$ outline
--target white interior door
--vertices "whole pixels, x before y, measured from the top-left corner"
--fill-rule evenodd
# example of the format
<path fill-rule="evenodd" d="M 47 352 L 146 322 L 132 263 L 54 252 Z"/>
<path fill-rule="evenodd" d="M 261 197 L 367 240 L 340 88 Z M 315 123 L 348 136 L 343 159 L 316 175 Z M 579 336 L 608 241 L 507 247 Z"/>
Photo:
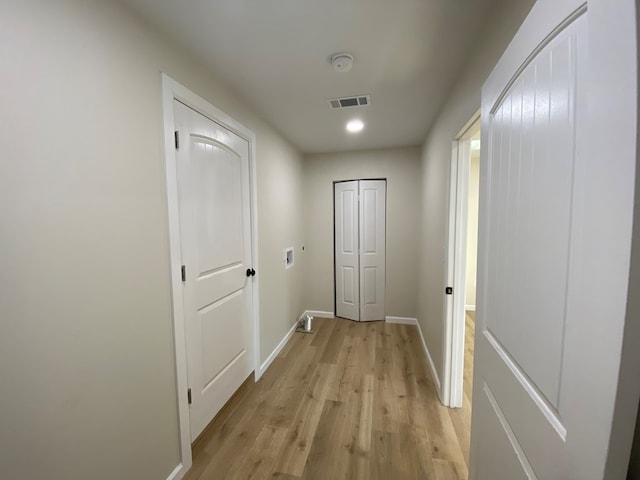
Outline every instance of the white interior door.
<path fill-rule="evenodd" d="M 215 415 L 253 370 L 252 324 L 250 317 L 251 284 L 246 272 L 251 266 L 251 245 L 249 171 L 249 154 L 247 141 L 179 102 L 174 100 L 175 127 L 179 132 L 179 145 L 177 153 L 181 240 L 181 252 L 185 270 L 183 289 L 189 388 L 191 392 L 190 421 L 192 441 L 198 436 Z"/>
<path fill-rule="evenodd" d="M 359 234 L 360 238 L 360 321 L 385 320 L 385 273 L 386 197 L 386 181 L 382 180 L 359 180 L 360 216 Z"/>
<path fill-rule="evenodd" d="M 385 266 L 386 206 L 386 180 L 360 180 L 336 183 L 334 186 L 335 224 L 335 234 L 336 316 L 361 321 L 385 320 Z"/>
<path fill-rule="evenodd" d="M 612 363 L 620 354 L 620 318 L 624 319 L 625 296 L 616 294 L 608 283 L 627 285 L 628 252 L 607 251 L 608 245 L 624 244 L 625 229 L 630 224 L 632 200 L 628 193 L 628 174 L 608 165 L 609 159 L 590 152 L 594 134 L 588 134 L 587 106 L 606 105 L 602 112 L 609 110 L 608 99 L 594 97 L 590 75 L 599 67 L 591 63 L 587 46 L 588 27 L 586 3 L 567 0 L 539 0 L 484 86 L 482 94 L 482 142 L 478 312 L 476 334 L 470 478 L 475 480 L 524 479 L 603 479 L 616 390 L 617 372 Z M 610 221 L 621 229 L 601 233 Z M 608 125 L 596 134 L 609 136 Z M 627 167 L 622 159 L 616 165 Z"/>
<path fill-rule="evenodd" d="M 360 320 L 360 302 L 359 297 L 360 287 L 359 264 L 359 236 L 358 181 L 336 183 L 334 187 L 335 225 L 334 229 L 336 304 L 336 316 L 353 320 Z"/>

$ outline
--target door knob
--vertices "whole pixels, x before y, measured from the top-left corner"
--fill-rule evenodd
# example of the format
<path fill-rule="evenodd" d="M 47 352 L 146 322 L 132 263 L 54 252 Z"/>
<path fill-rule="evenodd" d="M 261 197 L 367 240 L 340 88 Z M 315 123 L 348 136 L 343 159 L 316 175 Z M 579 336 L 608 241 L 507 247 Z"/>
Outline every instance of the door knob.
<path fill-rule="evenodd" d="M 256 273 L 254 269 L 250 268 L 249 267 L 246 271 L 246 275 L 247 277 L 251 277 L 255 276 Z"/>

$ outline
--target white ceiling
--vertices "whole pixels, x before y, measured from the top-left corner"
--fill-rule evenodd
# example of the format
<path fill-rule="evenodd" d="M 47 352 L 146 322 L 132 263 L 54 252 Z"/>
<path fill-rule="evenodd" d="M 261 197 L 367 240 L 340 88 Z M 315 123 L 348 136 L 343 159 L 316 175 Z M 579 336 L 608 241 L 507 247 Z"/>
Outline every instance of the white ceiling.
<path fill-rule="evenodd" d="M 497 0 L 120 0 L 206 63 L 219 79 L 242 97 L 289 140 L 306 153 L 417 145 L 421 144 L 463 64 L 467 61 L 485 20 L 490 14 Z M 371 106 L 332 110 L 326 99 L 359 94 L 372 94 Z M 351 52 L 356 59 L 350 73 L 336 73 L 329 62 L 329 57 L 336 52 Z M 345 132 L 345 123 L 356 116 L 365 122 L 365 130 L 355 135 Z"/>

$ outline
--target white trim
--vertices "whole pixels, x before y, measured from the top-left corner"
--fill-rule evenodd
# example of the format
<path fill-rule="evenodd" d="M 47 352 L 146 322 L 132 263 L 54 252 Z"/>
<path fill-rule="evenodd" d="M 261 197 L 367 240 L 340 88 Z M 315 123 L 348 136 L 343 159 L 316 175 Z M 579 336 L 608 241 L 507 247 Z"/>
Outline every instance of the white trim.
<path fill-rule="evenodd" d="M 456 140 L 458 144 L 457 153 L 457 169 L 455 215 L 455 224 L 453 280 L 454 289 L 452 301 L 452 323 L 449 362 L 450 370 L 445 377 L 448 381 L 449 394 L 448 392 L 449 407 L 456 408 L 462 407 L 463 401 L 464 354 L 465 318 L 466 277 L 468 212 L 471 138 L 469 135 L 473 125 L 479 122 L 480 115 L 478 111 L 472 118 L 473 122 Z"/>
<path fill-rule="evenodd" d="M 426 343 L 420 323 L 416 321 L 416 324 L 420 337 L 422 343 L 423 349 L 431 374 L 436 390 L 441 401 L 443 404 L 442 397 L 442 393 L 441 383 L 436 371 L 435 365 L 432 358 Z"/>
<path fill-rule="evenodd" d="M 295 322 L 290 329 L 279 343 L 267 358 L 262 364 L 259 369 L 259 377 L 266 371 L 277 356 L 282 350 L 290 339 L 294 333 L 298 325 L 298 322 Z M 258 377 L 258 374 L 255 375 Z"/>
<path fill-rule="evenodd" d="M 187 471 L 187 470 L 182 463 L 179 463 L 175 468 L 169 475 L 166 480 L 179 480 L 183 478 Z"/>
<path fill-rule="evenodd" d="M 174 99 L 183 103 L 247 140 L 249 144 L 249 152 L 251 192 L 252 264 L 258 266 L 257 245 L 257 191 L 255 147 L 256 139 L 253 132 L 199 96 L 189 90 L 164 73 L 161 73 L 166 191 L 172 299 L 172 308 L 176 372 L 176 386 L 177 390 L 181 456 L 180 470 L 176 470 L 172 475 L 188 471 L 192 464 L 191 438 L 187 392 L 188 385 L 186 344 L 181 275 L 180 234 L 177 175 L 174 143 Z M 259 277 L 253 277 L 252 288 L 249 293 L 252 297 L 253 348 L 255 377 L 257 382 L 260 355 L 259 334 Z"/>
<path fill-rule="evenodd" d="M 253 317 L 254 339 L 254 381 L 257 382 L 260 378 L 263 372 L 260 367 L 261 352 L 260 343 L 260 298 L 259 293 L 260 277 L 259 273 L 260 267 L 258 251 L 258 197 L 256 139 L 255 134 L 250 130 L 248 130 L 249 136 L 250 180 L 251 184 L 251 221 L 252 241 L 251 247 L 254 269 L 258 270 L 258 275 L 252 276 L 253 290 Z"/>
<path fill-rule="evenodd" d="M 445 287 L 453 287 L 455 279 L 454 271 L 456 250 L 455 248 L 457 192 L 458 164 L 459 141 L 452 141 L 452 150 L 450 166 L 450 179 L 448 208 L 449 212 L 448 219 L 448 236 L 445 278 Z M 444 406 L 450 406 L 450 395 L 451 391 L 450 384 L 454 316 L 453 295 L 445 295 L 445 299 L 443 307 L 444 327 L 444 343 L 442 351 L 443 359 L 443 383 L 440 398 Z"/>
<path fill-rule="evenodd" d="M 477 110 L 464 125 L 458 132 L 454 140 L 459 140 L 463 138 L 473 134 L 472 129 L 480 119 L 481 115 L 481 108 L 478 108 Z"/>
<path fill-rule="evenodd" d="M 310 315 L 314 317 L 325 318 L 335 318 L 335 316 L 334 312 L 323 311 L 309 310 L 305 310 L 305 311 L 302 316 L 306 315 Z"/>
<path fill-rule="evenodd" d="M 452 143 L 452 153 L 451 160 L 447 255 L 446 286 L 453 286 L 453 293 L 445 301 L 445 335 L 443 353 L 443 404 L 449 407 L 458 408 L 462 406 L 463 394 L 465 321 L 466 257 L 468 190 L 470 159 L 470 131 L 480 118 L 480 111 L 477 111 L 460 131 L 457 137 Z"/>
<path fill-rule="evenodd" d="M 465 311 L 474 311 L 476 310 L 476 306 L 474 305 L 465 305 Z"/>
<path fill-rule="evenodd" d="M 178 399 L 178 408 L 181 454 L 181 463 L 187 471 L 192 465 L 191 438 L 189 420 L 189 412 L 187 394 L 188 384 L 186 343 L 183 311 L 183 299 L 180 289 L 181 278 L 179 273 L 180 257 L 179 207 L 175 200 L 178 196 L 178 189 L 175 165 L 175 152 L 173 142 L 174 123 L 173 102 L 175 91 L 175 82 L 162 73 L 163 116 L 166 188 L 168 216 L 170 265 L 171 271 L 172 307 L 176 372 L 176 384 Z"/>
<path fill-rule="evenodd" d="M 417 318 L 405 317 L 385 316 L 385 323 L 396 324 L 413 325 L 417 325 Z"/>

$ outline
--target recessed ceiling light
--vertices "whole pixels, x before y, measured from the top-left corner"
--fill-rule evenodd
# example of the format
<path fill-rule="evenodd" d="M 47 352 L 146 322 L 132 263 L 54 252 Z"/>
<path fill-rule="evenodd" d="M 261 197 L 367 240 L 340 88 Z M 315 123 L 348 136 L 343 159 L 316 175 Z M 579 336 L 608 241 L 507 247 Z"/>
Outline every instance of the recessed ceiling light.
<path fill-rule="evenodd" d="M 352 133 L 356 133 L 362 131 L 364 127 L 364 123 L 360 120 L 359 119 L 355 119 L 348 122 L 346 126 L 347 131 L 351 132 Z"/>

